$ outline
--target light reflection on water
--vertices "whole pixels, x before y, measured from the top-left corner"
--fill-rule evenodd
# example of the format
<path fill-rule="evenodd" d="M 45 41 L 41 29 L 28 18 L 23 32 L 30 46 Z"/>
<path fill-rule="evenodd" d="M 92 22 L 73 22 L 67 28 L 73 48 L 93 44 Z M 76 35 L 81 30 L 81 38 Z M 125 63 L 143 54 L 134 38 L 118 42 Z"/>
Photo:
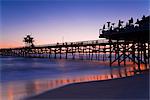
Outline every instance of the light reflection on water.
<path fill-rule="evenodd" d="M 112 73 L 108 73 L 101 75 L 86 75 L 78 77 L 63 78 L 55 79 L 57 80 L 42 79 L 38 79 L 30 81 L 12 82 L 6 84 L 1 86 L 0 88 L 2 88 L 2 100 L 19 100 L 25 97 L 27 97 L 39 94 L 45 91 L 52 89 L 57 88 L 64 85 L 72 83 L 82 82 L 93 81 L 102 80 L 106 80 L 114 78 L 119 78 L 123 77 L 130 76 L 134 75 L 134 72 L 133 72 L 135 68 L 139 68 L 136 66 L 130 66 L 130 67 L 119 69 L 121 70 L 114 68 L 112 71 Z M 143 65 L 141 65 L 141 69 L 144 70 L 145 70 L 145 66 Z"/>

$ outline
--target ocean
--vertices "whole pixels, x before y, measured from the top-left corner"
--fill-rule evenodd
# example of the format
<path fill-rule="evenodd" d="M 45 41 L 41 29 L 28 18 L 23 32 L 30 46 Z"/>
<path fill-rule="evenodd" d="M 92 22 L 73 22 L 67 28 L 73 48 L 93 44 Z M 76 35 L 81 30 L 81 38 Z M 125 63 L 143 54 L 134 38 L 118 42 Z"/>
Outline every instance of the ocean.
<path fill-rule="evenodd" d="M 0 86 L 1 93 L 0 94 L 1 100 L 21 100 L 27 98 L 31 96 L 37 95 L 46 91 L 61 87 L 59 86 L 62 86 L 73 83 L 90 81 L 103 80 L 112 79 L 113 74 L 113 78 L 126 77 L 127 75 L 129 76 L 135 74 L 132 72 L 130 72 L 134 69 L 131 67 L 127 67 L 132 65 L 129 61 L 127 64 L 129 65 L 125 68 L 123 67 L 113 66 L 113 69 L 110 67 L 108 61 L 104 61 L 78 60 L 55 59 L 39 58 L 33 58 L 13 57 L 2 57 L 1 55 L 0 60 L 0 71 L 1 75 Z"/>

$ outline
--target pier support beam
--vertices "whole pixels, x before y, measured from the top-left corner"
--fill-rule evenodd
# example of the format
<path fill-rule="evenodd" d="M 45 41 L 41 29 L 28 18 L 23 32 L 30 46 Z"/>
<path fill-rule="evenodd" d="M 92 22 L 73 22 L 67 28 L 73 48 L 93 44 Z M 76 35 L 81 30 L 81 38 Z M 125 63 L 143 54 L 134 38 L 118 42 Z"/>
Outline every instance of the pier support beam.
<path fill-rule="evenodd" d="M 56 60 L 57 56 L 56 58 L 57 50 L 55 47 L 54 53 L 54 57 Z"/>
<path fill-rule="evenodd" d="M 138 41 L 137 49 L 138 55 L 137 54 L 138 66 L 138 70 L 141 71 L 140 68 L 140 42 Z"/>
<path fill-rule="evenodd" d="M 67 60 L 68 56 L 68 47 L 66 47 L 66 55 L 65 57 Z"/>
<path fill-rule="evenodd" d="M 109 47 L 110 49 L 109 54 L 110 52 L 109 56 L 110 64 L 109 64 L 111 68 L 112 64 L 112 50 L 111 52 L 112 46 L 111 47 L 112 43 L 111 39 L 109 39 Z"/>

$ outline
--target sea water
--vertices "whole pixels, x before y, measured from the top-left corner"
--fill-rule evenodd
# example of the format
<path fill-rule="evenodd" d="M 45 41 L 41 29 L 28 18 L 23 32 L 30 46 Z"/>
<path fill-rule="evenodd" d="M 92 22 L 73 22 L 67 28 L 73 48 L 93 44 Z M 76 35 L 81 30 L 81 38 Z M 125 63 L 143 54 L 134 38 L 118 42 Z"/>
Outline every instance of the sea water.
<path fill-rule="evenodd" d="M 0 84 L 0 94 L 1 100 L 19 100 L 32 96 L 37 95 L 46 91 L 57 88 L 64 85 L 72 83 L 81 82 L 91 81 L 100 80 L 110 79 L 112 78 L 110 72 L 111 74 L 112 68 L 111 70 L 109 65 L 108 67 L 108 62 L 106 61 L 100 61 L 80 60 L 76 60 L 56 59 L 52 59 L 52 60 L 44 58 L 33 58 L 13 57 L 0 57 L 0 73 L 1 77 Z M 119 74 L 113 75 L 117 77 L 118 77 Z M 116 71 L 118 72 L 118 67 L 116 67 Z"/>

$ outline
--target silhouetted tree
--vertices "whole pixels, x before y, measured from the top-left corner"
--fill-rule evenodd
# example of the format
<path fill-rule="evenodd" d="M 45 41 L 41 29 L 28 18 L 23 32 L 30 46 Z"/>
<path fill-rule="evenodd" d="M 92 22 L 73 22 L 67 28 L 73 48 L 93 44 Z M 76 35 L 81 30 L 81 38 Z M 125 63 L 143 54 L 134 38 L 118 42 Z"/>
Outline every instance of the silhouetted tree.
<path fill-rule="evenodd" d="M 26 38 L 25 36 L 23 42 L 25 42 L 25 46 L 28 47 L 33 47 L 35 45 L 33 44 L 34 40 L 32 36 L 31 38 L 31 35 L 27 35 Z"/>

